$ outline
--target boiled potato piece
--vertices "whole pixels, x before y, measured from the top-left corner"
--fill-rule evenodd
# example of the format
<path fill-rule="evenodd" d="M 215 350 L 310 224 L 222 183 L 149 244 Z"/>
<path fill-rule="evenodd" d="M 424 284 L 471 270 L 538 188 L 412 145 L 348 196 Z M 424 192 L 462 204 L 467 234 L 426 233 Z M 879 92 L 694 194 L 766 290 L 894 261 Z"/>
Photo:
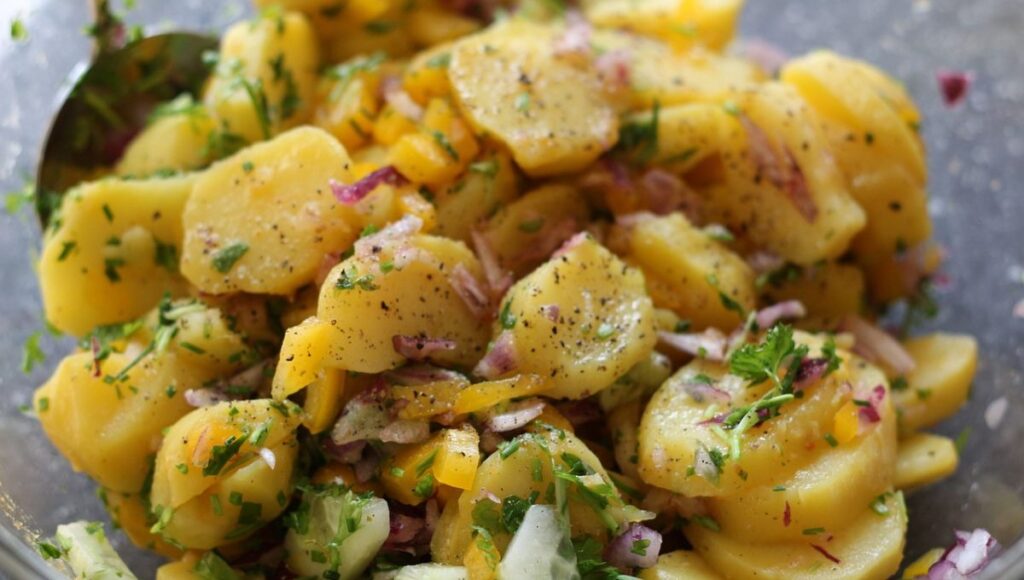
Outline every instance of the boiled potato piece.
<path fill-rule="evenodd" d="M 267 399 L 256 399 L 246 401 L 224 402 L 194 410 L 177 421 L 168 432 L 157 456 L 152 489 L 151 504 L 176 509 L 231 475 L 234 471 L 259 460 L 258 451 L 263 448 L 276 450 L 293 446 L 294 432 L 301 420 L 301 409 L 289 401 L 277 402 Z"/>
<path fill-rule="evenodd" d="M 181 271 L 199 290 L 213 294 L 244 292 L 287 295 L 313 280 L 325 254 L 345 250 L 358 234 L 353 211 L 335 200 L 328 183 L 333 179 L 346 183 L 352 180 L 349 170 L 350 160 L 344 148 L 333 137 L 319 129 L 304 126 L 281 135 L 270 142 L 254 145 L 213 166 L 200 177 L 184 211 L 185 237 Z"/>
<path fill-rule="evenodd" d="M 607 424 L 611 437 L 616 464 L 622 473 L 632 478 L 639 478 L 639 474 L 637 469 L 639 448 L 637 434 L 644 408 L 639 401 L 634 401 L 621 405 L 610 412 L 607 417 Z"/>
<path fill-rule="evenodd" d="M 659 556 L 655 566 L 641 571 L 638 577 L 642 580 L 721 580 L 721 576 L 717 573 L 695 552 L 688 550 L 677 550 Z"/>
<path fill-rule="evenodd" d="M 187 552 L 180 560 L 167 563 L 160 566 L 156 572 L 156 580 L 202 580 L 200 576 L 195 572 L 195 568 L 199 560 L 199 555 L 195 552 Z"/>
<path fill-rule="evenodd" d="M 313 124 L 330 132 L 349 150 L 354 150 L 367 143 L 372 137 L 374 120 L 380 108 L 378 93 L 380 86 L 379 61 L 370 57 L 359 57 L 328 71 L 319 81 L 317 89 L 317 105 L 313 114 Z"/>
<path fill-rule="evenodd" d="M 895 468 L 895 486 L 900 489 L 916 488 L 936 482 L 954 473 L 958 465 L 959 456 L 954 441 L 946 437 L 923 433 L 918 433 L 900 442 Z"/>
<path fill-rule="evenodd" d="M 581 195 L 575 188 L 564 185 L 545 185 L 527 193 L 521 198 L 504 206 L 490 220 L 483 232 L 503 268 L 513 272 L 517 278 L 527 274 L 544 261 L 567 239 L 585 227 L 589 217 L 589 208 Z"/>
<path fill-rule="evenodd" d="M 335 266 L 321 288 L 317 319 L 330 327 L 329 350 L 324 363 L 331 367 L 366 373 L 382 372 L 401 365 L 407 359 L 395 350 L 395 337 L 419 337 L 454 341 L 453 349 L 436 351 L 430 358 L 441 363 L 470 366 L 483 355 L 489 335 L 487 324 L 477 318 L 453 289 L 446 276 L 460 266 L 481 281 L 483 276 L 479 262 L 463 243 L 422 234 L 413 236 L 388 240 L 386 236 L 378 242 L 361 241 L 354 256 Z M 365 242 L 373 246 L 365 255 L 360 249 Z"/>
<path fill-rule="evenodd" d="M 156 523 L 149 511 L 149 507 L 143 496 L 138 494 L 125 494 L 100 488 L 98 493 L 110 517 L 112 524 L 123 532 L 134 545 L 140 548 L 148 549 L 168 558 L 176 558 L 181 557 L 183 551 L 169 544 L 157 535 L 150 532 L 152 525 Z"/>
<path fill-rule="evenodd" d="M 770 580 L 803 580 L 807 579 L 852 580 L 889 578 L 898 570 L 903 554 L 907 524 L 907 514 L 902 495 L 898 493 L 885 498 L 888 515 L 881 516 L 868 507 L 848 528 L 828 532 L 833 536 L 828 542 L 825 535 L 808 535 L 801 541 L 770 543 L 753 543 L 691 523 L 684 532 L 699 554 L 723 577 L 741 579 L 754 578 Z"/>
<path fill-rule="evenodd" d="M 295 433 L 303 412 L 293 403 L 257 400 L 226 402 L 197 409 L 177 421 L 169 430 L 157 455 L 150 500 L 158 523 L 153 529 L 167 539 L 188 548 L 209 549 L 246 537 L 282 512 L 286 504 L 279 498 L 290 496 L 293 467 L 298 451 Z M 269 460 L 260 454 L 260 450 L 268 450 L 273 459 Z"/>
<path fill-rule="evenodd" d="M 436 234 L 469 243 L 471 239 L 471 232 L 503 206 L 513 201 L 518 194 L 519 176 L 509 155 L 500 150 L 490 155 L 484 154 L 481 159 L 471 164 L 469 172 L 457 183 L 443 190 L 438 194 L 436 203 L 438 224 Z"/>
<path fill-rule="evenodd" d="M 672 362 L 667 356 L 654 350 L 647 360 L 640 362 L 599 394 L 598 402 L 602 409 L 609 412 L 621 405 L 634 401 L 646 399 L 672 375 Z"/>
<path fill-rule="evenodd" d="M 600 392 L 635 365 L 648 358 L 656 341 L 652 304 L 644 290 L 643 275 L 623 263 L 589 236 L 582 234 L 566 244 L 570 247 L 515 284 L 505 296 L 497 325 L 502 334 L 496 341 L 509 340 L 515 352 L 516 372 L 537 374 L 548 379 L 553 387 L 544 395 L 555 398 L 582 398 Z M 557 317 L 551 315 L 551 307 L 557 307 Z"/>
<path fill-rule="evenodd" d="M 558 28 L 523 22 L 510 21 L 458 42 L 453 48 L 448 73 L 454 95 L 463 113 L 479 132 L 489 134 L 507 145 L 516 161 L 529 174 L 536 177 L 576 172 L 594 161 L 617 140 L 618 120 L 615 111 L 603 93 L 597 74 L 588 66 L 579 67 L 554 55 L 554 41 Z"/>
<path fill-rule="evenodd" d="M 806 539 L 805 530 L 823 528 L 831 532 L 843 529 L 856 519 L 871 502 L 892 487 L 897 450 L 896 415 L 890 403 L 886 403 L 881 410 L 881 422 L 868 428 L 868 432 L 855 440 L 834 448 L 824 445 L 817 457 L 790 477 L 731 496 L 711 498 L 708 504 L 710 513 L 728 536 L 752 542 L 795 541 Z"/>
<path fill-rule="evenodd" d="M 519 436 L 517 449 L 506 457 L 495 452 L 480 464 L 472 487 L 446 506 L 431 544 L 433 560 L 445 564 L 461 564 L 463 556 L 472 542 L 471 531 L 474 510 L 480 501 L 487 501 L 483 489 L 502 499 L 510 497 L 527 498 L 535 491 L 539 495 L 538 504 L 555 504 L 555 498 L 546 495 L 552 480 L 553 461 L 562 471 L 570 468 L 565 462 L 566 454 L 576 457 L 593 471 L 594 485 L 611 484 L 611 480 L 598 459 L 583 442 L 570 433 L 558 431 Z M 567 483 L 569 514 L 573 537 L 588 535 L 603 541 L 609 537 L 609 526 L 592 507 L 580 500 L 574 483 Z M 615 520 L 623 521 L 622 501 L 613 487 L 609 499 L 608 516 Z M 494 530 L 494 540 L 499 552 L 503 553 L 511 537 L 506 531 Z"/>
<path fill-rule="evenodd" d="M 307 19 L 299 13 L 268 12 L 254 21 L 235 24 L 227 30 L 221 40 L 219 60 L 216 70 L 205 90 L 203 101 L 222 131 L 239 136 L 249 142 L 263 140 L 304 122 L 309 118 L 315 98 L 317 72 L 320 62 L 315 34 Z"/>
<path fill-rule="evenodd" d="M 97 326 L 128 321 L 136 318 L 153 308 L 166 292 L 179 296 L 186 292 L 186 284 L 178 273 L 178 257 L 183 237 L 181 215 L 197 178 L 193 176 L 139 180 L 106 179 L 78 186 L 64 197 L 59 216 L 53 219 L 54 231 L 46 236 L 39 261 L 39 277 L 46 320 L 60 330 L 78 337 Z"/>
<path fill-rule="evenodd" d="M 730 455 L 730 443 L 720 437 L 706 421 L 710 416 L 755 402 L 770 387 L 767 383 L 748 388 L 745 381 L 727 374 L 724 365 L 698 359 L 682 368 L 657 391 L 646 408 L 639 431 L 639 474 L 646 483 L 689 496 L 730 496 L 743 490 L 780 481 L 807 463 L 812 452 L 826 445 L 824 436 L 831 431 L 835 412 L 854 395 L 844 384 L 851 383 L 856 391 L 874 388 L 883 377 L 873 372 L 860 378 L 850 361 L 850 354 L 841 353 L 845 362 L 834 372 L 804 391 L 804 397 L 787 402 L 781 409 L 781 415 L 747 431 L 741 442 L 741 457 L 737 460 L 728 460 L 715 478 L 687 473 L 695 468 L 696 454 L 700 447 Z M 718 389 L 729 395 L 730 401 L 724 404 L 694 388 L 697 384 L 707 381 L 698 375 L 709 377 Z M 798 344 L 810 342 L 808 336 L 798 332 L 794 337 Z M 810 356 L 817 356 L 818 347 L 813 347 Z"/>
<path fill-rule="evenodd" d="M 723 48 L 734 36 L 742 0 L 587 0 L 581 3 L 585 17 L 598 27 L 622 29 L 642 35 L 658 37 L 679 49 L 702 45 L 715 49 Z"/>
<path fill-rule="evenodd" d="M 723 146 L 725 151 L 720 162 L 728 169 L 725 178 L 727 185 L 705 188 L 707 217 L 741 232 L 756 244 L 798 264 L 812 264 L 823 259 L 837 258 L 846 252 L 855 236 L 863 229 L 866 221 L 864 212 L 851 197 L 846 181 L 833 160 L 828 144 L 816 114 L 793 88 L 778 82 L 768 82 L 744 93 L 731 104 L 735 107 L 734 129 Z"/>
<path fill-rule="evenodd" d="M 657 146 L 652 161 L 679 174 L 694 168 L 704 161 L 711 159 L 720 152 L 723 142 L 728 140 L 735 130 L 735 120 L 717 103 L 694 103 L 672 106 L 659 110 L 657 129 Z"/>
<path fill-rule="evenodd" d="M 770 274 L 762 292 L 766 303 L 774 303 L 793 300 L 801 302 L 807 310 L 808 317 L 800 322 L 801 327 L 820 328 L 834 328 L 843 317 L 860 312 L 865 302 L 865 282 L 863 272 L 856 266 L 834 262 L 825 262 L 793 271 L 793 275 L 775 277 Z"/>
<path fill-rule="evenodd" d="M 311 316 L 300 324 L 287 330 L 283 341 L 273 382 L 272 397 L 277 400 L 281 400 L 301 390 L 324 376 L 324 362 L 328 353 L 328 344 L 332 331 L 329 325 Z"/>
<path fill-rule="evenodd" d="M 65 357 L 50 380 L 36 391 L 34 400 L 41 425 L 51 440 L 77 471 L 84 472 L 108 489 L 126 493 L 139 493 L 150 468 L 150 457 L 156 450 L 163 430 L 192 409 L 183 399 L 186 389 L 201 387 L 205 381 L 215 378 L 216 374 L 198 366 L 188 365 L 178 353 L 172 351 L 145 357 L 125 375 L 125 380 L 108 382 L 105 378 L 119 375 L 135 358 L 143 346 L 136 344 L 126 353 L 113 352 L 102 362 L 102 375 L 95 374 L 92 353 L 82 352 Z"/>
<path fill-rule="evenodd" d="M 736 95 L 741 91 L 763 81 L 763 75 L 753 64 L 741 58 L 718 54 L 697 47 L 681 53 L 663 42 L 646 37 L 612 30 L 595 30 L 592 41 L 596 49 L 602 52 L 614 51 L 623 56 L 630 72 L 629 95 L 629 106 L 634 109 L 651 109 L 656 101 L 665 108 L 688 103 L 713 103 L 720 106 L 721 102 Z M 638 0 L 625 0 L 626 3 L 636 4 Z M 668 137 L 668 133 L 659 133 Z"/>
<path fill-rule="evenodd" d="M 682 319 L 689 320 L 696 329 L 711 327 L 726 329 L 737 327 L 743 322 L 740 314 L 725 304 L 721 298 L 723 294 L 747 312 L 756 309 L 756 296 L 754 288 L 754 273 L 744 260 L 724 245 L 693 225 L 679 212 L 667 216 L 644 220 L 636 225 L 630 236 L 630 251 L 626 261 L 636 264 L 644 273 L 649 292 L 656 307 L 670 309 Z"/>
<path fill-rule="evenodd" d="M 155 119 L 131 142 L 116 166 L 115 173 L 124 176 L 141 177 L 164 171 L 188 171 L 201 168 L 208 163 L 213 152 L 208 145 L 211 133 L 215 130 L 215 123 L 201 105 L 195 104 L 186 96 L 164 105 L 162 116 Z"/>
<path fill-rule="evenodd" d="M 900 413 L 900 433 L 909 433 L 932 426 L 954 414 L 967 400 L 978 363 L 978 348 L 976 339 L 972 336 L 937 333 L 910 339 L 903 345 L 915 362 L 915 369 L 905 377 L 906 388 L 894 391 L 894 402 Z"/>

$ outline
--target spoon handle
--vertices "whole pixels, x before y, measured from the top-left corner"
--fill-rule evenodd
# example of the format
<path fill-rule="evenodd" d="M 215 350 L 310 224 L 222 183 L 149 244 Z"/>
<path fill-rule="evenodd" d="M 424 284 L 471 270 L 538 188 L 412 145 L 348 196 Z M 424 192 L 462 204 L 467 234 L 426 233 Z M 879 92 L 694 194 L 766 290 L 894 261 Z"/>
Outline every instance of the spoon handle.
<path fill-rule="evenodd" d="M 120 48 L 124 45 L 125 35 L 124 23 L 110 9 L 109 0 L 89 0 L 92 13 L 93 23 L 90 30 L 94 40 L 93 54 L 94 58 Z"/>

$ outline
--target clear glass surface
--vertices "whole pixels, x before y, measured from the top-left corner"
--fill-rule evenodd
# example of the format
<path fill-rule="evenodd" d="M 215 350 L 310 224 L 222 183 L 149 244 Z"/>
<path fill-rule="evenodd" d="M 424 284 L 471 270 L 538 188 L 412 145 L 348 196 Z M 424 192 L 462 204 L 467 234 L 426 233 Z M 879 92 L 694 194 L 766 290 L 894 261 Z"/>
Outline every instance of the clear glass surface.
<path fill-rule="evenodd" d="M 1007 549 L 986 574 L 990 578 L 1024 578 L 1024 454 L 1021 442 L 1024 438 L 1024 319 L 1011 314 L 1016 303 L 1024 298 L 1024 246 L 1019 235 L 1024 218 L 1024 65 L 1024 0 L 749 0 L 742 22 L 743 35 L 771 41 L 794 55 L 820 46 L 875 62 L 903 80 L 925 114 L 923 132 L 929 147 L 932 204 L 937 239 L 947 248 L 949 285 L 939 292 L 941 314 L 928 327 L 975 334 L 981 343 L 982 364 L 967 408 L 937 431 L 953 437 L 970 430 L 958 472 L 949 480 L 912 494 L 908 499 L 912 519 L 906 561 L 929 548 L 950 543 L 953 529 L 989 528 Z M 38 248 L 39 229 L 32 215 L 0 216 L 0 323 L 0 577 L 37 578 L 53 574 L 28 546 L 37 534 L 49 535 L 59 523 L 80 518 L 105 519 L 91 482 L 73 471 L 49 443 L 34 420 L 18 411 L 71 344 L 68 339 L 42 339 L 49 360 L 27 376 L 20 372 L 21 345 L 29 335 L 42 328 L 38 290 L 31 265 Z M 90 45 L 81 32 L 88 19 L 85 2 L 70 0 L 3 0 L 0 4 L 0 74 L 6 89 L 0 92 L 0 191 L 17 191 L 33 173 L 50 118 L 58 108 L 67 76 L 85 63 Z M 150 32 L 174 29 L 215 32 L 246 14 L 247 7 L 238 0 L 139 0 L 127 20 L 145 25 Z M 976 80 L 965 105 L 952 111 L 943 106 L 934 76 L 941 69 L 972 70 Z M 114 542 L 141 577 L 149 577 L 158 560 L 134 548 L 118 533 Z M 5 32 L 15 16 L 25 21 L 29 40 L 15 44 Z M 985 421 L 986 409 L 1005 396 L 1009 408 L 997 426 Z"/>

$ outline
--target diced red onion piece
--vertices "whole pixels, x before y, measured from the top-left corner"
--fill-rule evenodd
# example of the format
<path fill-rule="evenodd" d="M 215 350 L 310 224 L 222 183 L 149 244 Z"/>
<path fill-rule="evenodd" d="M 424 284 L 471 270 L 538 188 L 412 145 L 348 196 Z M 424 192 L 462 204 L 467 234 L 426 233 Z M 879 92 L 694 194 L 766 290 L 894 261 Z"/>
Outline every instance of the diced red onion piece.
<path fill-rule="evenodd" d="M 640 181 L 647 198 L 647 205 L 652 212 L 659 215 L 665 215 L 674 211 L 684 204 L 684 199 L 687 195 L 692 193 L 681 179 L 675 175 L 661 168 L 654 168 L 645 172 Z"/>
<path fill-rule="evenodd" d="M 820 553 L 826 558 L 831 561 L 837 564 L 841 564 L 841 560 L 827 551 L 826 549 L 820 546 L 815 544 L 811 544 L 811 547 Z"/>
<path fill-rule="evenodd" d="M 876 326 L 855 315 L 846 317 L 840 325 L 841 330 L 847 331 L 854 335 L 855 341 L 854 352 L 872 361 L 878 361 L 885 364 L 898 375 L 905 375 L 914 370 L 915 366 L 914 360 L 902 345 L 890 335 Z"/>
<path fill-rule="evenodd" d="M 791 523 L 791 507 L 788 501 L 786 501 L 783 516 L 783 521 L 784 527 L 788 527 Z"/>
<path fill-rule="evenodd" d="M 389 535 L 385 543 L 389 547 L 394 547 L 408 544 L 413 541 L 420 532 L 425 526 L 425 520 L 394 512 L 390 514 L 389 525 Z"/>
<path fill-rule="evenodd" d="M 768 74 L 773 74 L 782 68 L 783 65 L 789 60 L 789 56 L 784 49 L 777 45 L 764 39 L 754 37 L 745 40 L 741 43 L 740 50 L 743 56 L 757 64 Z"/>
<path fill-rule="evenodd" d="M 259 449 L 258 453 L 263 460 L 272 471 L 276 468 L 276 456 L 274 452 L 270 449 L 265 447 Z"/>
<path fill-rule="evenodd" d="M 357 481 L 361 483 L 365 483 L 371 480 L 376 474 L 379 463 L 379 457 L 374 453 L 369 453 L 361 460 L 353 465 L 353 470 Z"/>
<path fill-rule="evenodd" d="M 392 419 L 387 401 L 387 390 L 385 382 L 381 380 L 369 388 L 361 392 L 347 403 L 333 429 L 331 435 L 333 442 L 338 445 L 342 445 L 356 441 L 370 439 L 379 439 L 380 431 L 390 423 Z"/>
<path fill-rule="evenodd" d="M 197 389 L 189 389 L 185 391 L 184 396 L 185 400 L 190 406 L 198 408 L 206 407 L 230 400 L 227 394 L 215 388 L 206 387 Z"/>
<path fill-rule="evenodd" d="M 533 399 L 510 403 L 507 410 L 501 413 L 491 416 L 485 423 L 486 428 L 497 433 L 507 432 L 524 427 L 542 414 L 544 407 L 544 402 L 537 399 Z"/>
<path fill-rule="evenodd" d="M 560 313 L 559 305 L 552 304 L 550 305 L 546 305 L 541 307 L 542 314 L 550 321 L 554 323 L 558 321 Z"/>
<path fill-rule="evenodd" d="M 355 441 L 341 445 L 337 445 L 328 437 L 323 444 L 325 453 L 331 458 L 341 463 L 348 464 L 354 464 L 360 461 L 363 457 L 363 452 L 367 444 L 365 440 Z"/>
<path fill-rule="evenodd" d="M 401 115 L 412 121 L 420 121 L 424 114 L 424 109 L 417 103 L 403 90 L 401 81 L 396 77 L 388 77 L 382 83 L 382 91 L 384 100 Z"/>
<path fill-rule="evenodd" d="M 556 250 L 552 256 L 552 258 L 558 258 L 584 243 L 590 236 L 585 232 L 579 232 L 571 237 L 561 245 L 561 247 Z"/>
<path fill-rule="evenodd" d="M 1015 304 L 1012 311 L 1012 315 L 1017 318 L 1024 318 L 1024 298 Z"/>
<path fill-rule="evenodd" d="M 658 331 L 658 338 L 660 342 L 684 353 L 714 361 L 720 361 L 724 360 L 729 339 L 720 331 L 714 328 L 710 328 L 700 333 L 673 333 L 665 331 Z"/>
<path fill-rule="evenodd" d="M 795 157 L 788 147 L 782 146 L 781 152 L 777 152 L 766 132 L 746 115 L 740 115 L 740 120 L 748 138 L 749 153 L 757 171 L 771 184 L 786 193 L 796 209 L 808 222 L 812 222 L 817 218 L 818 209 L 809 191 L 802 171 Z"/>
<path fill-rule="evenodd" d="M 602 419 L 603 415 L 602 409 L 595 399 L 590 398 L 586 399 L 558 402 L 556 408 L 562 416 L 570 422 L 574 427 L 578 427 Z"/>
<path fill-rule="evenodd" d="M 578 10 L 568 10 L 565 15 L 565 30 L 555 41 L 553 49 L 555 55 L 570 55 L 575 54 L 587 56 L 592 52 L 591 41 L 592 28 L 590 24 Z"/>
<path fill-rule="evenodd" d="M 622 49 L 613 49 L 605 52 L 595 59 L 594 66 L 604 84 L 614 90 L 621 90 L 630 86 L 632 74 L 630 54 Z"/>
<path fill-rule="evenodd" d="M 628 167 L 621 161 L 615 158 L 608 156 L 602 158 L 601 163 L 608 172 L 612 179 L 613 184 L 620 189 L 628 189 L 632 187 L 632 182 Z"/>
<path fill-rule="evenodd" d="M 378 254 L 383 247 L 390 242 L 403 240 L 419 232 L 423 226 L 423 220 L 414 215 L 405 215 L 399 220 L 388 225 L 374 234 L 361 238 L 355 242 L 355 256 L 360 257 L 372 257 Z M 396 258 L 396 267 L 398 266 Z"/>
<path fill-rule="evenodd" d="M 373 172 L 352 184 L 345 185 L 331 178 L 330 186 L 336 199 L 343 204 L 352 205 L 360 201 L 380 185 L 402 186 L 408 182 L 393 166 L 385 166 Z"/>
<path fill-rule="evenodd" d="M 701 445 L 695 450 L 694 469 L 696 474 L 711 482 L 718 482 L 720 475 L 720 471 L 718 467 L 713 461 L 709 452 L 705 446 Z"/>
<path fill-rule="evenodd" d="M 489 294 L 478 279 L 460 262 L 452 270 L 448 280 L 453 289 L 473 315 L 479 320 L 488 320 L 494 317 L 494 309 Z"/>
<path fill-rule="evenodd" d="M 687 392 L 694 401 L 698 403 L 716 403 L 726 405 L 731 402 L 731 395 L 726 391 L 719 388 L 714 385 L 694 380 L 687 380 L 683 385 L 683 389 Z"/>
<path fill-rule="evenodd" d="M 608 563 L 621 569 L 642 568 L 650 568 L 657 563 L 662 544 L 662 537 L 660 533 L 641 524 L 633 523 L 624 532 L 609 542 L 605 550 L 605 557 Z"/>
<path fill-rule="evenodd" d="M 755 321 L 760 329 L 767 329 L 774 325 L 777 321 L 797 319 L 806 316 L 807 312 L 803 304 L 797 300 L 788 300 L 770 306 L 758 311 L 755 317 Z"/>
<path fill-rule="evenodd" d="M 428 422 L 424 420 L 395 420 L 384 427 L 379 433 L 379 438 L 382 442 L 389 443 L 397 443 L 401 444 L 418 443 L 424 441 L 429 437 L 430 431 Z"/>
<path fill-rule="evenodd" d="M 943 70 L 936 73 L 936 77 L 945 105 L 950 108 L 955 107 L 963 102 L 973 81 L 973 74 L 962 71 Z"/>
<path fill-rule="evenodd" d="M 472 230 L 471 237 L 476 254 L 482 265 L 493 298 L 500 298 L 513 283 L 512 274 L 502 267 L 496 254 L 485 235 L 477 230 Z"/>
<path fill-rule="evenodd" d="M 449 351 L 455 350 L 457 345 L 453 340 L 439 338 L 399 335 L 392 336 L 392 343 L 394 351 L 407 359 L 419 361 L 427 359 L 432 355 L 438 352 Z"/>
<path fill-rule="evenodd" d="M 489 379 L 497 378 L 514 370 L 518 365 L 517 354 L 512 333 L 506 330 L 499 334 L 491 349 L 475 367 L 473 373 L 478 376 Z"/>
<path fill-rule="evenodd" d="M 632 228 L 644 222 L 655 219 L 655 216 L 649 212 L 638 212 L 634 213 L 616 216 L 616 224 L 625 228 Z"/>
<path fill-rule="evenodd" d="M 823 358 L 814 358 L 812 359 L 804 359 L 799 368 L 794 383 L 794 391 L 800 391 L 807 388 L 824 376 L 828 366 L 828 360 Z"/>
<path fill-rule="evenodd" d="M 432 498 L 425 502 L 425 514 L 424 518 L 425 528 L 428 533 L 432 535 L 436 527 L 440 515 L 438 503 L 436 499 Z"/>
<path fill-rule="evenodd" d="M 746 262 L 752 268 L 756 274 L 764 274 L 776 271 L 785 266 L 785 260 L 781 257 L 771 252 L 761 250 L 746 256 Z"/>
<path fill-rule="evenodd" d="M 1000 548 L 999 544 L 989 532 L 983 529 L 976 529 L 972 532 L 955 531 L 956 541 L 948 547 L 940 559 L 929 569 L 928 580 L 944 580 L 970 578 L 981 572 L 989 563 L 991 559 Z"/>
<path fill-rule="evenodd" d="M 499 444 L 505 441 L 503 437 L 492 431 L 485 429 L 480 435 L 480 448 L 485 453 L 492 453 L 497 450 Z"/>

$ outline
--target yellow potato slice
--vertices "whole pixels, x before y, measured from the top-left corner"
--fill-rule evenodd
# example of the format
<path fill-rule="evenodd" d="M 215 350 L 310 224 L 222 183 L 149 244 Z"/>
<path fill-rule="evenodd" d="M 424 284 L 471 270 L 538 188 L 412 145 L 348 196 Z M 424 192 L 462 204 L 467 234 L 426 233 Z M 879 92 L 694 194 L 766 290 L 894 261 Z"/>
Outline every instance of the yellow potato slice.
<path fill-rule="evenodd" d="M 895 467 L 895 486 L 900 489 L 910 489 L 927 485 L 936 482 L 953 474 L 958 466 L 959 456 L 954 441 L 946 437 L 924 433 L 918 433 L 900 441 Z"/>
<path fill-rule="evenodd" d="M 916 364 L 914 371 L 905 377 L 905 388 L 894 391 L 894 401 L 900 412 L 900 430 L 905 434 L 930 427 L 953 415 L 967 400 L 977 367 L 978 359 L 978 347 L 976 339 L 968 335 L 958 335 L 938 333 L 909 339 L 904 345 Z"/>

